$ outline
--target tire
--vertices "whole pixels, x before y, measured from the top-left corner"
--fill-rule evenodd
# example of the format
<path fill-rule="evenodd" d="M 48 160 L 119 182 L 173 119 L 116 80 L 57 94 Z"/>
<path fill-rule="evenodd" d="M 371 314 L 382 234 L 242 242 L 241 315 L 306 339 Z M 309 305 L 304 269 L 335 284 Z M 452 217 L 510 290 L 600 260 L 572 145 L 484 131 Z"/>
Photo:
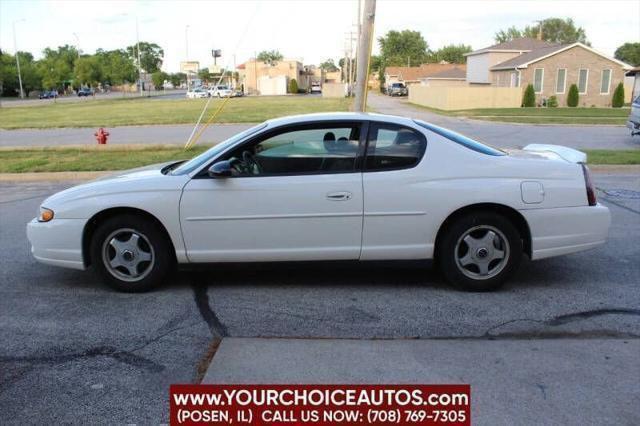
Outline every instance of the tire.
<path fill-rule="evenodd" d="M 522 254 L 523 246 L 521 237 L 516 227 L 504 216 L 489 211 L 482 211 L 465 215 L 457 219 L 447 228 L 438 244 L 436 255 L 438 263 L 447 281 L 460 290 L 480 292 L 496 290 L 501 287 L 504 282 L 518 267 Z"/>
<path fill-rule="evenodd" d="M 140 216 L 132 214 L 124 214 L 107 219 L 98 226 L 93 236 L 90 247 L 92 263 L 107 285 L 119 291 L 126 292 L 143 292 L 158 287 L 174 268 L 175 262 L 172 247 L 165 234 L 154 222 Z"/>

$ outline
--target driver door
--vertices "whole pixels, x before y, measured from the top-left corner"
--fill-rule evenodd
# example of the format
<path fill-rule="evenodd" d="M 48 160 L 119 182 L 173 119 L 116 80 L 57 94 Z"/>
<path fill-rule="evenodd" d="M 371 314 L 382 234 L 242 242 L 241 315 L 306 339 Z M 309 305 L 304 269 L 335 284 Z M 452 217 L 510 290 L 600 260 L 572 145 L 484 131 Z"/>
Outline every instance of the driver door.
<path fill-rule="evenodd" d="M 207 175 L 195 177 L 184 188 L 180 206 L 181 225 L 189 260 L 195 262 L 359 259 L 361 246 L 363 211 L 362 175 L 358 166 L 362 123 L 342 121 L 286 126 L 258 135 L 218 160 L 228 160 L 232 163 L 233 176 L 212 178 Z"/>

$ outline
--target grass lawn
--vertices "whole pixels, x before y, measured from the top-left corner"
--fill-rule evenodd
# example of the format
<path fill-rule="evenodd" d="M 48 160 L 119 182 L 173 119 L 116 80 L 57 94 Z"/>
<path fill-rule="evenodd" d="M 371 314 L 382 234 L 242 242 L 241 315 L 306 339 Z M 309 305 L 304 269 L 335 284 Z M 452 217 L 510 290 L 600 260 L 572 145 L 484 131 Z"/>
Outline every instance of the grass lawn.
<path fill-rule="evenodd" d="M 51 148 L 0 149 L 0 173 L 50 172 L 67 171 L 96 171 L 129 169 L 155 163 L 190 158 L 206 150 L 208 146 L 197 145 L 190 150 L 186 151 L 179 147 L 163 145 L 107 146 L 92 145 L 88 147 L 74 148 L 55 147 Z M 592 164 L 640 164 L 640 150 L 587 150 L 588 162 Z"/>
<path fill-rule="evenodd" d="M 108 127 L 130 125 L 161 124 L 192 124 L 196 122 L 207 99 L 188 99 L 164 100 L 155 98 L 141 99 L 123 99 L 96 100 L 90 99 L 80 102 L 62 102 L 37 106 L 0 108 L 0 129 L 67 127 Z M 214 122 L 223 123 L 261 122 L 270 118 L 296 114 L 336 111 L 347 111 L 352 101 L 346 98 L 328 99 L 313 96 L 276 96 L 272 97 L 247 97 L 230 99 Z M 210 104 L 205 119 L 211 116 L 223 100 L 213 99 Z"/>
<path fill-rule="evenodd" d="M 560 107 L 556 108 L 507 108 L 458 110 L 454 111 L 446 111 L 429 108 L 425 108 L 440 114 L 450 116 L 466 117 L 476 119 L 492 121 L 537 124 L 603 124 L 624 125 L 630 112 L 630 108 L 626 107 L 622 108 L 571 108 Z"/>
<path fill-rule="evenodd" d="M 121 170 L 174 160 L 187 159 L 207 150 L 210 146 L 198 145 L 187 151 L 178 146 L 157 146 L 151 145 L 123 146 L 103 146 L 93 145 L 85 148 L 56 148 L 0 149 L 0 173 L 50 172 L 71 171 L 92 171 Z"/>

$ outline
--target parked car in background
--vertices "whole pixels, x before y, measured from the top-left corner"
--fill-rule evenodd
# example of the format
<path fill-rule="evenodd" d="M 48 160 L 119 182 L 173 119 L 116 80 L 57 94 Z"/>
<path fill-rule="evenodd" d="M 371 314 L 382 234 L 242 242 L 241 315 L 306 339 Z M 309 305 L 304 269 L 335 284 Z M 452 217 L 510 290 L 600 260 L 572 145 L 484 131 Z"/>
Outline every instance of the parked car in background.
<path fill-rule="evenodd" d="M 91 88 L 82 88 L 78 90 L 77 95 L 77 96 L 81 97 L 85 96 L 84 97 L 92 96 L 94 92 L 93 91 Z"/>
<path fill-rule="evenodd" d="M 205 89 L 199 87 L 197 88 L 192 89 L 186 93 L 186 97 L 191 99 L 202 98 L 206 98 L 210 95 L 209 94 Z"/>
<path fill-rule="evenodd" d="M 321 93 L 322 91 L 322 87 L 320 83 L 318 82 L 314 82 L 311 84 L 310 93 Z"/>
<path fill-rule="evenodd" d="M 51 90 L 53 91 L 44 91 L 40 93 L 39 98 L 40 99 L 53 99 L 58 97 L 58 95 L 57 91 Z"/>
<path fill-rule="evenodd" d="M 640 135 L 640 96 L 635 98 L 632 104 L 631 109 L 630 115 L 627 122 L 627 126 L 631 131 L 631 136 Z"/>
<path fill-rule="evenodd" d="M 501 151 L 441 127 L 409 118 L 361 113 L 328 113 L 295 116 L 269 120 L 228 139 L 189 161 L 177 161 L 124 172 L 58 192 L 42 202 L 38 216 L 26 226 L 34 257 L 44 263 L 83 270 L 92 265 L 112 287 L 122 291 L 145 291 L 160 284 L 178 263 L 249 262 L 274 261 L 434 259 L 448 281 L 464 290 L 483 291 L 497 289 L 516 269 L 524 254 L 534 260 L 578 252 L 605 244 L 610 224 L 610 211 L 597 202 L 584 153 L 556 145 L 532 145 L 521 150 Z"/>
<path fill-rule="evenodd" d="M 217 85 L 219 86 L 214 86 L 209 89 L 208 91 L 210 96 L 219 97 L 217 98 L 228 97 L 233 97 L 235 93 L 235 92 L 225 85 Z"/>
<path fill-rule="evenodd" d="M 402 83 L 392 83 L 391 85 L 387 86 L 387 88 L 386 93 L 390 96 L 407 96 L 408 94 L 408 90 L 406 86 Z"/>

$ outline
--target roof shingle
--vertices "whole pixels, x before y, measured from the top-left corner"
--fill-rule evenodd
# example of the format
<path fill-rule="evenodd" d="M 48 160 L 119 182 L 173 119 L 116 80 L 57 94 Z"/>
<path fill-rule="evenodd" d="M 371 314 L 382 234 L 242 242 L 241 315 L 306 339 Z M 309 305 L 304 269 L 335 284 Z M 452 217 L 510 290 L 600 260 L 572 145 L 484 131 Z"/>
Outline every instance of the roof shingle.
<path fill-rule="evenodd" d="M 501 51 L 499 50 L 508 51 L 531 51 L 543 48 L 546 48 L 558 45 L 549 42 L 532 38 L 523 37 L 521 38 L 516 38 L 506 42 L 500 43 L 484 48 L 469 53 L 466 55 L 472 55 L 482 53 L 489 51 Z"/>

